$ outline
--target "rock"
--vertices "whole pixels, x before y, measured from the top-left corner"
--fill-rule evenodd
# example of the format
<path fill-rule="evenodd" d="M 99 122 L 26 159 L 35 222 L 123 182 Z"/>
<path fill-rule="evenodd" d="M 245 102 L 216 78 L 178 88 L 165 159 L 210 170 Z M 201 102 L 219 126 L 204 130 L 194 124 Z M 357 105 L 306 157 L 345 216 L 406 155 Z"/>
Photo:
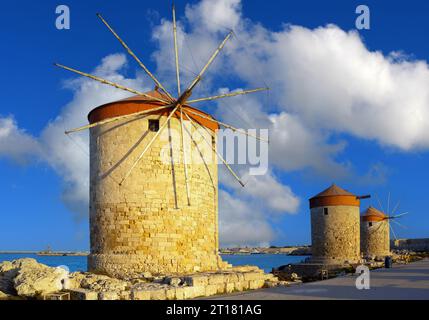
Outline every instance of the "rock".
<path fill-rule="evenodd" d="M 129 290 L 130 285 L 128 282 L 118 279 L 107 277 L 109 276 L 87 273 L 80 275 L 76 275 L 75 279 L 76 283 L 80 283 L 80 287 L 86 289 L 94 291 L 113 292 L 120 292 Z"/>
<path fill-rule="evenodd" d="M 266 279 L 263 287 L 266 288 L 271 288 L 276 287 L 278 286 L 278 282 L 271 281 L 267 280 Z"/>
<path fill-rule="evenodd" d="M 65 284 L 65 288 L 68 289 L 76 289 L 80 288 L 83 280 L 85 279 L 86 275 L 85 273 L 79 272 L 73 272 L 72 274 L 71 272 Z"/>
<path fill-rule="evenodd" d="M 149 300 L 151 299 L 151 295 L 150 291 L 140 290 L 134 290 L 132 291 L 131 292 L 131 299 L 134 300 Z"/>
<path fill-rule="evenodd" d="M 74 290 L 69 290 L 70 294 L 71 300 L 98 300 L 98 293 L 96 292 L 85 289 L 72 289 Z"/>
<path fill-rule="evenodd" d="M 39 263 L 34 259 L 28 258 L 11 261 L 7 261 L 0 264 L 0 290 L 7 294 L 12 294 L 24 297 L 33 297 L 44 294 L 55 292 L 62 289 L 64 285 L 64 281 L 68 278 L 68 273 L 65 269 L 49 267 Z"/>
<path fill-rule="evenodd" d="M 0 264 L 0 291 L 2 291 L 7 294 L 16 294 L 16 290 L 14 288 L 13 280 L 16 276 L 18 272 L 18 270 L 17 265 L 9 261 L 4 261 L 4 262 Z"/>
<path fill-rule="evenodd" d="M 35 297 L 43 294 L 55 292 L 63 289 L 64 280 L 68 278 L 68 271 L 61 268 L 53 268 L 40 264 L 29 267 L 25 267 L 20 269 L 17 276 L 13 280 L 15 289 L 18 295 L 24 297 Z"/>
<path fill-rule="evenodd" d="M 109 291 L 105 292 L 100 292 L 98 295 L 98 299 L 101 300 L 119 300 L 119 294 L 116 292 Z"/>

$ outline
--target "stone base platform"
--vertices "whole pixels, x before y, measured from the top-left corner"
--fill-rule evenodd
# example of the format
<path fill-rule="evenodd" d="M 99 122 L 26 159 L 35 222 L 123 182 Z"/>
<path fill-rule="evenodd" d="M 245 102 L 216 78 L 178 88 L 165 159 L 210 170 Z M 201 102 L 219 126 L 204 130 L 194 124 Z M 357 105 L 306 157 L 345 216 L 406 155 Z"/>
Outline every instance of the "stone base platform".
<path fill-rule="evenodd" d="M 280 283 L 273 274 L 267 274 L 262 270 L 256 267 L 250 266 L 244 266 L 242 267 L 233 267 L 226 270 L 215 272 L 194 273 L 192 274 L 168 276 L 151 281 L 135 280 L 133 284 L 119 290 L 100 287 L 96 287 L 69 289 L 71 300 L 175 300 L 190 299 L 200 297 L 207 297 L 219 294 L 223 294 L 276 286 Z"/>

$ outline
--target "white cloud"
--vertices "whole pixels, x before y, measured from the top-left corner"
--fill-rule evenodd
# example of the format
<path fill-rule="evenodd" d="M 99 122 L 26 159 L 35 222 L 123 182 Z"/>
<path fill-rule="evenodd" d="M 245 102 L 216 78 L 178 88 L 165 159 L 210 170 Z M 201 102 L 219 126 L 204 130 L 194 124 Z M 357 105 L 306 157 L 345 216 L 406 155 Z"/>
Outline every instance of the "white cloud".
<path fill-rule="evenodd" d="M 85 78 L 76 78 L 65 82 L 65 87 L 73 90 L 74 94 L 72 101 L 63 108 L 57 118 L 47 124 L 39 137 L 34 137 L 19 129 L 12 118 L 0 118 L 0 154 L 6 155 L 22 162 L 25 158 L 36 157 L 49 164 L 63 179 L 63 189 L 62 199 L 66 206 L 79 217 L 85 217 L 88 213 L 89 189 L 89 136 L 87 131 L 67 137 L 64 133 L 67 129 L 71 129 L 87 123 L 87 114 L 95 107 L 108 102 L 122 99 L 132 94 L 101 84 Z M 93 73 L 115 82 L 140 90 L 149 90 L 142 86 L 142 78 L 128 79 L 118 73 L 126 66 L 127 60 L 124 54 L 113 54 L 104 58 L 100 65 L 96 67 Z"/>
<path fill-rule="evenodd" d="M 196 27 L 200 26 L 202 21 L 206 21 L 205 28 L 210 31 L 215 32 L 219 31 L 219 28 L 223 30 L 226 28 L 235 29 L 240 22 L 241 16 L 241 0 L 218 0 L 216 1 L 202 1 L 194 5 L 187 5 L 185 14 L 190 23 Z"/>
<path fill-rule="evenodd" d="M 258 176 L 251 176 L 247 174 L 245 170 L 241 170 L 235 169 L 240 175 L 242 179 L 246 184 L 244 188 L 235 180 L 227 169 L 222 166 L 219 171 L 219 178 L 224 188 L 219 191 L 219 218 L 220 222 L 219 227 L 221 246 L 228 247 L 247 245 L 268 245 L 277 235 L 271 223 L 277 221 L 285 214 L 295 214 L 299 208 L 300 202 L 299 197 L 295 195 L 289 186 L 284 185 L 270 172 L 264 175 Z"/>
<path fill-rule="evenodd" d="M 273 76 L 273 81 L 278 89 L 278 103 L 284 109 L 298 114 L 307 125 L 336 132 L 345 132 L 361 138 L 375 140 L 382 144 L 405 150 L 429 148 L 429 132 L 426 128 L 429 120 L 429 69 L 425 61 L 408 61 L 394 58 L 395 54 L 385 56 L 380 52 L 368 50 L 356 31 L 345 32 L 333 24 L 312 30 L 296 26 L 286 28 L 283 32 L 276 34 L 270 50 L 271 56 L 270 62 L 265 65 L 267 69 Z"/>
<path fill-rule="evenodd" d="M 226 65 L 221 69 L 237 75 L 249 85 L 262 84 L 262 77 L 272 88 L 271 93 L 277 110 L 293 114 L 307 131 L 313 131 L 318 136 L 321 132 L 350 134 L 357 137 L 376 141 L 382 145 L 390 146 L 402 150 L 425 149 L 429 148 L 429 132 L 426 128 L 429 121 L 429 69 L 426 61 L 412 61 L 403 53 L 395 52 L 385 55 L 378 51 L 372 51 L 368 49 L 356 31 L 347 32 L 334 25 L 310 29 L 299 26 L 286 25 L 283 30 L 273 32 L 242 17 L 241 7 L 236 0 L 225 0 L 213 1 L 203 0 L 197 5 L 188 8 L 186 16 L 191 23 L 192 29 L 187 32 L 186 36 L 191 42 L 194 34 L 205 32 L 206 38 L 219 43 L 222 38 L 218 31 L 223 31 L 231 24 L 211 21 L 211 12 L 223 11 L 228 21 L 232 21 L 237 35 L 225 48 Z M 198 43 L 187 43 L 192 48 L 200 47 Z"/>
<path fill-rule="evenodd" d="M 253 208 L 260 207 L 261 210 L 265 211 L 266 217 L 275 216 L 283 214 L 292 214 L 296 213 L 300 203 L 299 199 L 293 192 L 290 187 L 282 184 L 271 171 L 263 175 L 258 175 L 256 176 L 250 175 L 244 170 L 233 169 L 240 174 L 240 176 L 245 185 L 243 188 L 223 165 L 219 171 L 219 177 L 223 186 L 230 190 L 229 193 L 242 200 L 245 200 L 249 203 L 253 202 L 254 204 Z"/>
<path fill-rule="evenodd" d="M 249 203 L 244 200 L 235 197 L 223 190 L 219 190 L 219 209 L 220 213 L 219 220 L 219 231 L 220 245 L 223 247 L 231 247 L 247 245 L 254 246 L 264 246 L 275 238 L 275 234 L 271 226 L 262 212 L 257 210 Z"/>
<path fill-rule="evenodd" d="M 16 122 L 12 116 L 2 117 L 0 115 L 0 155 L 11 159 L 19 163 L 24 164 L 30 160 L 36 155 L 41 156 L 41 149 L 36 139 L 35 139 L 30 135 L 23 130 L 19 129 Z"/>

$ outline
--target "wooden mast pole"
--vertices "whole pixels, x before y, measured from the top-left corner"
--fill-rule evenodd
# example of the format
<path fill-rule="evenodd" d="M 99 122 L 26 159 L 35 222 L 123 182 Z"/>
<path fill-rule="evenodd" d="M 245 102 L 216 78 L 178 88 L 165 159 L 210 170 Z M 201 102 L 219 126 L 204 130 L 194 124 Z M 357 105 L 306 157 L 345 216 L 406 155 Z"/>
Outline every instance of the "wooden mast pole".
<path fill-rule="evenodd" d="M 148 69 L 134 53 L 128 46 L 119 36 L 107 22 L 101 15 L 101 14 L 98 13 L 96 14 L 105 25 L 126 50 L 136 61 L 143 69 L 147 74 L 155 83 L 159 88 L 163 90 L 172 101 L 174 101 L 174 99 L 170 94 L 164 87 Z"/>
<path fill-rule="evenodd" d="M 54 63 L 55 66 L 59 67 L 72 72 L 79 74 L 79 75 L 87 77 L 94 80 L 114 87 L 119 89 L 143 96 L 151 100 L 153 100 L 169 104 L 171 102 L 158 98 L 149 95 L 130 88 L 120 85 L 105 79 L 86 73 L 80 71 L 57 63 Z"/>
<path fill-rule="evenodd" d="M 252 134 L 250 134 L 240 129 L 238 129 L 232 126 L 220 121 L 214 119 L 209 117 L 193 111 L 188 109 L 186 109 L 186 113 L 187 112 L 205 119 L 212 121 L 232 130 L 232 131 L 241 133 L 259 140 L 262 141 L 269 143 L 269 141 Z"/>
<path fill-rule="evenodd" d="M 208 97 L 204 98 L 200 98 L 187 101 L 189 103 L 194 103 L 219 99 L 228 97 L 232 97 L 240 95 L 242 95 L 259 92 L 262 91 L 269 90 L 269 88 L 256 88 L 258 89 L 247 90 L 243 90 L 241 91 L 224 94 Z"/>
<path fill-rule="evenodd" d="M 174 104 L 170 104 L 172 105 L 168 105 L 159 107 L 130 114 L 115 117 L 103 120 L 90 124 L 66 131 L 65 130 L 65 134 L 68 134 L 81 131 L 87 129 L 89 129 L 96 126 L 109 123 L 128 118 L 132 117 L 136 117 L 154 112 L 174 106 Z"/>
<path fill-rule="evenodd" d="M 198 75 L 193 81 L 187 89 L 186 91 L 187 91 L 191 92 L 201 79 L 203 75 L 223 48 L 228 40 L 229 40 L 233 33 L 232 30 L 225 38 L 219 46 L 212 55 L 206 64 L 202 69 Z"/>
<path fill-rule="evenodd" d="M 221 160 L 226 167 L 227 167 L 230 172 L 234 177 L 240 184 L 243 188 L 245 185 L 242 181 L 238 176 L 228 164 L 225 160 L 219 153 L 216 149 L 211 143 L 212 142 L 207 141 L 206 137 L 198 131 L 198 127 L 197 126 L 194 122 L 185 111 L 184 113 L 185 115 L 192 124 L 194 127 L 200 134 L 203 139 L 211 148 L 217 155 Z M 203 126 L 200 125 L 200 127 L 201 127 L 212 136 L 212 135 L 208 130 L 208 129 Z"/>
<path fill-rule="evenodd" d="M 177 87 L 178 97 L 180 97 L 181 93 L 180 77 L 179 66 L 178 46 L 177 41 L 177 28 L 176 19 L 175 8 L 174 3 L 172 8 L 173 24 L 173 29 L 174 43 L 175 57 L 176 75 L 177 83 Z"/>
<path fill-rule="evenodd" d="M 198 144 L 192 136 L 191 132 L 189 132 L 188 127 L 187 129 L 185 125 L 184 128 L 187 133 L 198 151 L 201 158 L 206 168 L 211 181 L 214 189 L 216 189 L 216 187 L 212 176 L 209 168 L 199 147 Z"/>
<path fill-rule="evenodd" d="M 180 108 L 180 117 L 181 129 L 182 147 L 184 166 L 185 181 L 186 185 L 186 189 L 188 205 L 189 206 L 191 205 L 190 200 L 190 192 L 188 176 L 187 165 L 187 159 L 185 147 L 184 133 L 183 112 L 182 108 Z"/>

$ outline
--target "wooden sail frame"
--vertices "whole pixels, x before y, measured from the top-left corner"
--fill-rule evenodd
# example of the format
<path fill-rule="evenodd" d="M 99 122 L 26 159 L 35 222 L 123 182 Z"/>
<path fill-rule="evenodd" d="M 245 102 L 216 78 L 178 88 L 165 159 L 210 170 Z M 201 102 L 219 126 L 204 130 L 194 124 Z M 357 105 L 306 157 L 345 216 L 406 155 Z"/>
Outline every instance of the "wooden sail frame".
<path fill-rule="evenodd" d="M 177 92 L 177 98 L 170 94 L 158 79 L 149 70 L 137 56 L 128 46 L 104 18 L 97 12 L 97 16 L 120 43 L 131 57 L 138 63 L 155 84 L 159 88 L 165 93 L 166 98 L 159 98 L 119 84 L 109 80 L 56 63 L 54 65 L 58 67 L 99 82 L 146 98 L 151 101 L 163 104 L 159 107 L 130 114 L 118 116 L 103 120 L 66 131 L 65 133 L 69 134 L 93 128 L 100 125 L 122 120 L 131 117 L 136 118 L 164 109 L 170 109 L 166 120 L 135 160 L 132 165 L 127 171 L 118 185 L 122 185 L 132 172 L 151 146 L 158 138 L 176 112 L 180 112 L 179 122 L 180 121 L 182 145 L 181 150 L 183 154 L 184 164 L 185 180 L 187 195 L 188 205 L 191 205 L 188 175 L 186 164 L 186 153 L 184 145 L 184 129 L 189 135 L 190 133 L 184 125 L 184 120 L 183 116 L 184 114 L 194 127 L 198 127 L 188 114 L 193 114 L 214 122 L 233 131 L 253 137 L 262 141 L 268 141 L 225 123 L 193 111 L 182 107 L 195 103 L 210 101 L 268 90 L 270 88 L 259 88 L 248 90 L 241 90 L 234 92 L 207 97 L 190 99 L 194 89 L 199 83 L 203 76 L 227 43 L 233 35 L 233 31 L 230 31 L 212 54 L 207 62 L 195 78 L 183 92 L 181 89 L 177 32 L 176 10 L 173 4 L 172 10 L 174 49 Z M 211 146 L 214 151 L 238 182 L 244 187 L 244 184 L 238 176 L 220 155 L 215 146 Z"/>

